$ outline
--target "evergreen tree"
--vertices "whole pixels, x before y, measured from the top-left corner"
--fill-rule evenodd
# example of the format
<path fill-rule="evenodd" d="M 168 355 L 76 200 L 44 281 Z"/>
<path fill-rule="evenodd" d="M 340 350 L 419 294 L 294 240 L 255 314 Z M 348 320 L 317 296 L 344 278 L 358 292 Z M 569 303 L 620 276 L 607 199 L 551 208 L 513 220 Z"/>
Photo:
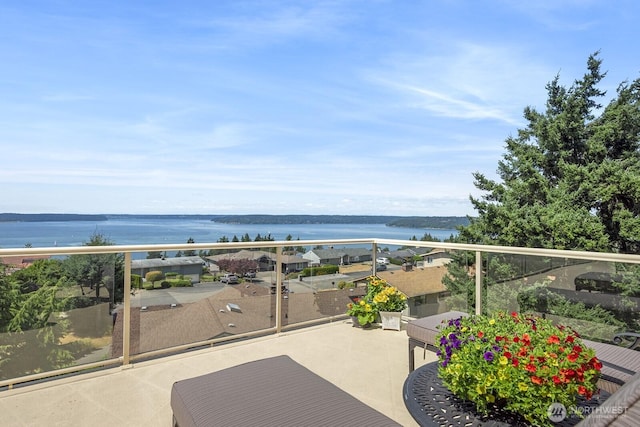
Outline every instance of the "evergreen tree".
<path fill-rule="evenodd" d="M 506 152 L 498 163 L 499 181 L 492 180 L 480 173 L 474 173 L 474 184 L 482 193 L 480 198 L 471 197 L 471 202 L 478 215 L 470 219 L 469 225 L 460 227 L 456 242 L 496 245 L 629 253 L 640 253 L 640 79 L 620 84 L 614 96 L 604 108 L 601 102 L 606 93 L 597 87 L 606 75 L 601 69 L 601 61 L 596 53 L 588 57 L 586 73 L 568 88 L 560 85 L 558 75 L 546 86 L 548 97 L 544 111 L 540 112 L 531 106 L 524 109 L 527 126 L 506 139 Z M 522 274 L 521 261 L 500 255 L 483 255 L 483 266 L 474 266 L 475 254 L 455 252 L 444 283 L 453 294 L 458 294 L 466 299 L 467 308 L 473 306 L 474 270 L 479 267 L 485 272 L 485 286 Z"/>
<path fill-rule="evenodd" d="M 485 194 L 480 198 L 470 198 L 478 217 L 471 218 L 468 226 L 460 227 L 459 241 L 474 243 L 581 250 L 611 251 L 627 253 L 639 253 L 640 246 L 640 80 L 620 84 L 616 95 L 603 110 L 599 100 L 606 94 L 597 87 L 606 74 L 600 71 L 601 62 L 595 53 L 588 58 L 586 74 L 567 89 L 560 85 L 558 76 L 547 85 L 548 98 L 545 112 L 541 113 L 532 107 L 527 107 L 523 113 L 528 125 L 506 140 L 506 153 L 497 168 L 501 182 L 490 180 L 480 173 L 474 173 L 475 186 Z"/>

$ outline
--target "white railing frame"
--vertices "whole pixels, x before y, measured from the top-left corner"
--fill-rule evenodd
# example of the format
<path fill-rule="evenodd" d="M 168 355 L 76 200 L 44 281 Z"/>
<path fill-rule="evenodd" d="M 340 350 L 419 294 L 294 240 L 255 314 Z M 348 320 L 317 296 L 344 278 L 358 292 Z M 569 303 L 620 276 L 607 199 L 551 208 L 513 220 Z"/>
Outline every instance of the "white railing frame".
<path fill-rule="evenodd" d="M 248 338 L 271 333 L 279 333 L 288 328 L 282 325 L 282 291 L 283 273 L 281 268 L 283 247 L 293 245 L 307 247 L 315 247 L 319 245 L 371 245 L 373 274 L 375 274 L 377 250 L 379 246 L 424 247 L 474 252 L 476 265 L 475 273 L 476 305 L 476 314 L 482 313 L 482 253 L 502 253 L 518 255 L 580 259 L 584 260 L 640 264 L 640 255 L 514 247 L 404 240 L 367 238 L 361 239 L 308 240 L 245 242 L 130 245 L 58 247 L 34 248 L 0 248 L 0 258 L 14 256 L 101 254 L 123 253 L 125 258 L 123 316 L 123 355 L 118 359 L 112 359 L 1 381 L 0 387 L 12 387 L 17 384 L 89 369 L 119 364 L 124 368 L 129 367 L 136 359 L 159 356 L 196 347 L 216 344 L 239 338 Z M 276 327 L 233 336 L 178 346 L 137 355 L 130 355 L 131 264 L 132 254 L 142 252 L 225 249 L 229 250 L 247 248 L 276 248 Z M 298 327 L 315 324 L 321 321 L 331 321 L 345 316 L 331 316 L 323 319 L 298 323 L 288 327 Z"/>

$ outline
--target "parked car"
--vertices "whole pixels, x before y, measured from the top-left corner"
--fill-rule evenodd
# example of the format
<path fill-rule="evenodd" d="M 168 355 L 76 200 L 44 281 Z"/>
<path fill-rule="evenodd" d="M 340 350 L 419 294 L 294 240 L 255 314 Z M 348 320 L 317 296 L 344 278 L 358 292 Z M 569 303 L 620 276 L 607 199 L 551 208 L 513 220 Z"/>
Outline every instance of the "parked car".
<path fill-rule="evenodd" d="M 389 264 L 389 259 L 385 257 L 379 257 L 376 259 L 376 263 L 378 264 L 382 264 L 386 265 Z"/>
<path fill-rule="evenodd" d="M 244 274 L 244 277 L 248 279 L 252 279 L 256 278 L 256 272 L 254 271 L 249 271 Z"/>
<path fill-rule="evenodd" d="M 230 284 L 238 284 L 239 282 L 237 275 L 230 273 L 225 273 L 220 280 L 220 282 Z"/>
<path fill-rule="evenodd" d="M 387 270 L 387 265 L 385 264 L 376 263 L 376 271 L 383 271 Z"/>

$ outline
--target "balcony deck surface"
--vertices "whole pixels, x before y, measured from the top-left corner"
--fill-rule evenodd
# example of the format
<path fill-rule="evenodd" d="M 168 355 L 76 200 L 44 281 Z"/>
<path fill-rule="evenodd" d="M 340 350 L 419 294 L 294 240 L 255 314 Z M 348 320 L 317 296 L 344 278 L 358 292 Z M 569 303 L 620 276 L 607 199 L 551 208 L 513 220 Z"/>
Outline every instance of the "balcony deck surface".
<path fill-rule="evenodd" d="M 352 327 L 350 319 L 269 336 L 137 363 L 127 368 L 117 367 L 0 392 L 1 425 L 8 426 L 149 426 L 169 427 L 173 424 L 170 404 L 170 390 L 174 381 L 197 376 L 261 358 L 285 354 L 355 397 L 405 426 L 417 426 L 406 409 L 402 397 L 402 386 L 408 374 L 407 337 L 405 330 L 393 331 L 376 328 L 364 330 Z M 428 352 L 424 361 L 422 350 L 417 349 L 415 354 L 416 366 L 435 360 L 435 354 Z"/>

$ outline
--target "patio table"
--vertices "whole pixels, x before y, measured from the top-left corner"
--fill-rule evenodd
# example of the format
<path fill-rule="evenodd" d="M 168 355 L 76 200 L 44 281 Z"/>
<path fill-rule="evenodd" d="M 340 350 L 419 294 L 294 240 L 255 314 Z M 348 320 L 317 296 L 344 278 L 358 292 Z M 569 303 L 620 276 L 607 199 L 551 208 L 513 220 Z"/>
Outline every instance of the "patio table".
<path fill-rule="evenodd" d="M 497 410 L 492 413 L 490 418 L 475 411 L 475 404 L 457 397 L 444 385 L 438 375 L 438 362 L 431 362 L 411 372 L 405 381 L 403 388 L 403 396 L 406 407 L 419 426 L 490 426 L 494 427 L 515 426 L 530 426 L 523 418 L 516 414 L 505 411 Z M 583 400 L 579 401 L 577 406 L 582 408 L 584 414 L 588 414 L 610 396 L 609 392 L 601 391 L 599 395 L 587 401 Z M 574 415 L 570 415 L 561 422 L 554 423 L 555 427 L 574 426 L 582 420 Z"/>

